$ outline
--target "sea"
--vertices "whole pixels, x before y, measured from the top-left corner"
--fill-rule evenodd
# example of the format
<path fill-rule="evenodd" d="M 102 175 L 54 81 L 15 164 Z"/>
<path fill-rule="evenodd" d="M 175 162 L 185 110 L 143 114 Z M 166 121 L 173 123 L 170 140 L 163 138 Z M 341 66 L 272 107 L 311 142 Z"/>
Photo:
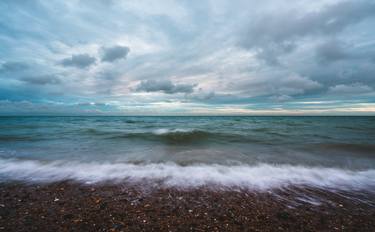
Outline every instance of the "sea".
<path fill-rule="evenodd" d="M 59 181 L 74 181 L 86 184 L 109 182 L 135 181 L 141 183 L 156 183 L 160 185 L 188 188 L 207 186 L 235 187 L 262 190 L 298 185 L 349 190 L 368 190 L 375 189 L 375 117 L 336 117 L 242 116 L 197 116 L 193 117 L 145 116 L 78 116 L 72 117 L 32 116 L 0 117 L 0 182 L 19 181 L 29 183 L 47 183 Z"/>

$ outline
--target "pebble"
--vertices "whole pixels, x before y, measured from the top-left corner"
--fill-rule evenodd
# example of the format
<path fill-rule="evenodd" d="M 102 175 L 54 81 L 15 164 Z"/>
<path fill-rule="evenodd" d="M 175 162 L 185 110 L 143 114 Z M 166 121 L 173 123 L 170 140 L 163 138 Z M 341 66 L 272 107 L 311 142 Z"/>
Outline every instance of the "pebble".
<path fill-rule="evenodd" d="M 25 189 L 31 193 L 31 197 L 24 200 L 25 204 L 18 203 L 19 196 L 14 196 L 17 190 L 3 187 L 10 195 L 6 195 L 0 191 L 0 197 L 4 204 L 0 204 L 0 231 L 7 231 L 12 226 L 26 230 L 25 225 L 29 228 L 48 231 L 47 226 L 54 225 L 58 229 L 69 231 L 75 230 L 86 231 L 137 231 L 147 227 L 151 232 L 154 227 L 164 231 L 179 231 L 191 229 L 197 231 L 242 231 L 246 229 L 253 231 L 257 229 L 252 226 L 257 225 L 259 230 L 277 229 L 285 231 L 294 231 L 304 225 L 307 231 L 313 231 L 315 225 L 335 231 L 349 230 L 355 226 L 358 227 L 358 231 L 366 231 L 365 228 L 373 228 L 374 223 L 371 217 L 374 213 L 374 209 L 362 204 L 357 205 L 353 204 L 352 210 L 343 212 L 342 207 L 348 208 L 352 205 L 350 201 L 341 198 L 333 204 L 326 205 L 321 210 L 321 215 L 327 220 L 320 220 L 310 212 L 306 213 L 305 208 L 290 210 L 283 205 L 279 205 L 277 200 L 261 193 L 258 197 L 251 195 L 243 200 L 231 192 L 204 192 L 206 197 L 201 197 L 199 190 L 193 190 L 191 194 L 187 192 L 180 192 L 176 189 L 170 200 L 163 191 L 147 195 L 141 203 L 140 193 L 134 193 L 129 200 L 139 196 L 134 202 L 127 200 L 115 202 L 116 197 L 123 199 L 127 195 L 113 187 L 98 186 L 96 190 L 98 194 L 92 194 L 89 187 L 85 187 L 83 191 L 78 191 L 76 185 L 71 186 L 67 185 L 65 189 L 66 193 L 62 196 L 55 192 L 61 188 L 46 187 L 41 191 L 30 190 L 21 186 L 18 191 Z M 21 207 L 16 217 L 13 213 L 12 208 Z M 64 197 L 62 201 L 58 196 Z M 32 207 L 30 203 L 35 203 Z M 29 216 L 25 215 L 27 211 Z M 56 203 L 52 204 L 51 200 Z"/>

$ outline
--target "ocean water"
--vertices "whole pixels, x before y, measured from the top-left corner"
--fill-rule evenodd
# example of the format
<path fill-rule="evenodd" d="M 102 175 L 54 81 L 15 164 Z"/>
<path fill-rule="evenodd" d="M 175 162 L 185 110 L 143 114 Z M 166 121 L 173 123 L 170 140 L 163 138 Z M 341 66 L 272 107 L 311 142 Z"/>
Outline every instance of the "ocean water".
<path fill-rule="evenodd" d="M 266 189 L 291 185 L 302 185 L 346 189 L 375 189 L 375 117 L 0 117 L 0 181 L 50 182 L 64 180 L 73 180 L 85 183 L 92 183 L 104 181 L 141 181 L 146 180 L 173 186 L 194 186 L 219 185 L 230 187 L 235 186 L 249 188 Z"/>

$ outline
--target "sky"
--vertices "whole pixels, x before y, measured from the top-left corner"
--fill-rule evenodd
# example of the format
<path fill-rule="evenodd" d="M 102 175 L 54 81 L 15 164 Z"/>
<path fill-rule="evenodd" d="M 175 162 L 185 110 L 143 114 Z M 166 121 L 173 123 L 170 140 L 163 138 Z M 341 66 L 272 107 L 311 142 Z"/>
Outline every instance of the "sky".
<path fill-rule="evenodd" d="M 132 1 L 88 0 L 33 0 L 2 0 L 0 6 L 0 115 L 375 115 L 375 1 L 371 0 L 196 0 L 142 0 Z"/>

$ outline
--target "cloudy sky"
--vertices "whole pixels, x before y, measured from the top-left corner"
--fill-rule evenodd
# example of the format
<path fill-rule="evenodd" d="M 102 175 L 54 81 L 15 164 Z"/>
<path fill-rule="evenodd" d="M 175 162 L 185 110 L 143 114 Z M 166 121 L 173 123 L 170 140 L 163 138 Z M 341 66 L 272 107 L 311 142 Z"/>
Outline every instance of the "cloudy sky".
<path fill-rule="evenodd" d="M 2 0 L 0 6 L 0 115 L 18 114 L 37 115 L 45 114 L 68 115 L 229 115 L 318 115 L 375 115 L 375 2 L 371 0 L 266 0 L 262 1 L 248 0 L 161 0 L 115 1 L 95 0 L 44 1 Z"/>

